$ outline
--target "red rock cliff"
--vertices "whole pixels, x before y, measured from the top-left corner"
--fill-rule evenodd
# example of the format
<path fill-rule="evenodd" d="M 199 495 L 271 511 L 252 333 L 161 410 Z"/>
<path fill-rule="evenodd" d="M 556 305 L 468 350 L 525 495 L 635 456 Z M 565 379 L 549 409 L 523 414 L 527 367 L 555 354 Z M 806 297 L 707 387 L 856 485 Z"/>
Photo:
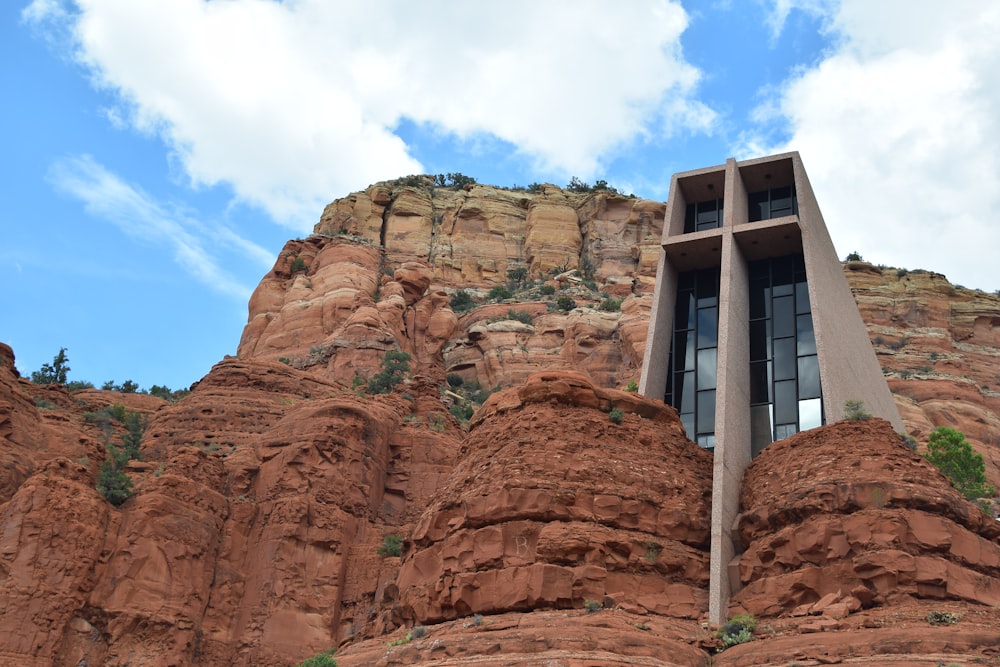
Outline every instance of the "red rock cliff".
<path fill-rule="evenodd" d="M 0 662 L 17 665 L 290 665 L 333 645 L 342 665 L 707 665 L 720 644 L 704 620 L 712 457 L 686 440 L 671 408 L 619 391 L 640 369 L 664 206 L 605 193 L 577 194 L 546 186 L 534 194 L 481 186 L 436 189 L 420 180 L 379 184 L 329 205 L 311 237 L 289 242 L 254 293 L 237 357 L 222 360 L 176 405 L 146 396 L 36 386 L 15 374 L 12 350 L 0 344 Z M 995 657 L 999 569 L 996 527 L 880 422 L 834 424 L 773 445 L 748 470 L 739 529 L 744 552 L 733 566 L 734 612 L 750 611 L 762 618 L 754 640 L 714 656 L 714 665 L 813 664 L 882 656 L 900 666 L 989 660 Z M 991 482 L 999 487 L 1000 298 L 951 286 L 939 275 L 850 264 L 845 267 L 908 430 L 920 439 L 940 423 L 958 427 L 986 457 Z M 141 458 L 127 469 L 136 493 L 117 509 L 93 488 L 109 434 L 84 416 L 118 402 L 148 417 Z M 389 395 L 365 396 L 356 387 L 376 374 L 387 349 L 410 352 L 413 376 Z M 448 410 L 462 399 L 445 374 L 500 390 L 462 427 Z M 486 293 L 524 268 L 513 298 L 494 304 Z M 927 611 L 953 611 L 960 622 L 928 632 Z M 403 556 L 381 558 L 377 552 L 387 534 L 403 538 Z M 458 289 L 467 289 L 477 307 L 457 314 L 449 303 Z"/>

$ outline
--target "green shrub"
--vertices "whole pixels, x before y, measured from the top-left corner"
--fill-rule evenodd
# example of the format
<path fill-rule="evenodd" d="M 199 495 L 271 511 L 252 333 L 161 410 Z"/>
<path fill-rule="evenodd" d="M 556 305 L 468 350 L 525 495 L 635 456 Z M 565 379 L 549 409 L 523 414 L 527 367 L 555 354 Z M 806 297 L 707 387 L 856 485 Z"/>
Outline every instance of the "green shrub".
<path fill-rule="evenodd" d="M 941 426 L 931 432 L 927 447 L 927 451 L 924 455 L 927 460 L 940 469 L 962 495 L 971 500 L 993 496 L 996 490 L 986 482 L 984 461 L 982 455 L 974 452 L 962 433 L 954 429 Z"/>
<path fill-rule="evenodd" d="M 70 381 L 66 383 L 65 387 L 67 391 L 72 392 L 87 389 L 94 389 L 95 385 L 91 382 L 87 381 Z"/>
<path fill-rule="evenodd" d="M 298 272 L 305 271 L 307 267 L 305 261 L 300 257 L 296 257 L 293 261 L 290 267 L 290 273 L 294 274 Z"/>
<path fill-rule="evenodd" d="M 519 286 L 523 285 L 527 278 L 528 273 L 528 269 L 524 267 L 519 267 L 517 268 L 507 269 L 507 277 L 511 284 Z"/>
<path fill-rule="evenodd" d="M 31 372 L 31 381 L 36 384 L 45 385 L 57 383 L 60 384 L 66 384 L 67 380 L 67 374 L 71 369 L 68 365 L 68 358 L 66 354 L 67 348 L 60 348 L 59 352 L 53 359 L 53 364 L 43 364 L 39 371 Z"/>
<path fill-rule="evenodd" d="M 752 641 L 753 636 L 751 631 L 744 628 L 732 634 L 721 634 L 722 646 L 723 650 L 732 646 Z"/>
<path fill-rule="evenodd" d="M 96 487 L 99 493 L 114 506 L 119 506 L 127 500 L 132 494 L 132 482 L 128 475 L 111 460 L 106 460 L 100 465 Z"/>
<path fill-rule="evenodd" d="M 470 293 L 463 289 L 455 292 L 450 298 L 450 306 L 453 311 L 457 313 L 463 313 L 475 307 L 475 304 Z"/>
<path fill-rule="evenodd" d="M 381 364 L 382 370 L 368 381 L 368 392 L 374 394 L 383 394 L 390 393 L 395 386 L 404 380 L 411 370 L 408 363 L 412 357 L 406 352 L 391 350 L 386 352 Z"/>
<path fill-rule="evenodd" d="M 298 664 L 296 667 L 337 667 L 337 662 L 331 657 L 335 653 L 335 649 L 331 649 L 318 654 Z"/>
<path fill-rule="evenodd" d="M 598 305 L 599 310 L 609 312 L 619 312 L 621 309 L 622 300 L 611 298 L 606 298 L 600 302 L 599 307 Z"/>
<path fill-rule="evenodd" d="M 463 390 L 466 397 L 473 403 L 480 406 L 490 395 L 499 389 L 499 386 L 492 390 L 483 388 L 479 382 L 474 380 L 474 381 L 465 384 Z"/>
<path fill-rule="evenodd" d="M 609 413 L 609 418 L 612 423 L 619 424 L 623 423 L 624 416 L 623 412 L 617 408 L 612 408 Z"/>
<path fill-rule="evenodd" d="M 403 543 L 403 539 L 399 536 L 392 534 L 384 536 L 382 545 L 377 552 L 381 557 L 397 557 L 401 556 Z"/>
<path fill-rule="evenodd" d="M 744 614 L 735 616 L 725 623 L 719 630 L 717 635 L 722 641 L 722 648 L 724 649 L 739 644 L 751 641 L 753 637 L 753 632 L 757 625 L 757 622 L 754 616 L 750 614 Z"/>
<path fill-rule="evenodd" d="M 845 261 L 849 262 L 856 261 L 863 261 L 862 256 L 858 252 L 854 251 L 847 255 Z"/>
<path fill-rule="evenodd" d="M 57 408 L 57 405 L 51 401 L 40 397 L 35 397 L 34 402 L 37 408 L 46 410 L 53 409 Z"/>
<path fill-rule="evenodd" d="M 958 615 L 954 613 L 935 610 L 930 610 L 924 619 L 930 624 L 936 626 L 949 625 L 957 623 L 959 619 Z"/>
<path fill-rule="evenodd" d="M 411 634 L 414 639 L 418 639 L 426 636 L 427 632 L 427 627 L 419 625 L 412 627 Z"/>
<path fill-rule="evenodd" d="M 449 408 L 449 412 L 461 423 L 463 424 L 467 423 L 474 413 L 474 408 L 470 403 L 466 402 L 462 403 L 456 403 Z"/>
<path fill-rule="evenodd" d="M 872 415 L 864 410 L 864 406 L 863 401 L 857 400 L 847 400 L 844 405 L 844 419 L 852 421 L 864 421 L 872 418 Z"/>
<path fill-rule="evenodd" d="M 438 413 L 433 413 L 429 418 L 430 427 L 435 431 L 442 432 L 445 430 L 446 426 L 445 420 L 442 414 Z"/>
<path fill-rule="evenodd" d="M 628 384 L 625 389 L 626 392 L 634 393 L 638 391 L 638 385 L 633 378 Z"/>
<path fill-rule="evenodd" d="M 492 301 L 497 302 L 512 298 L 514 294 L 504 286 L 499 285 L 492 288 L 486 297 Z"/>
<path fill-rule="evenodd" d="M 564 312 L 568 312 L 576 308 L 576 304 L 575 300 L 570 297 L 566 296 L 562 296 L 557 299 L 556 308 Z"/>
<path fill-rule="evenodd" d="M 462 377 L 458 374 L 454 373 L 450 373 L 446 375 L 446 380 L 449 386 L 453 388 L 457 388 L 461 386 L 464 382 Z"/>
<path fill-rule="evenodd" d="M 599 611 L 604 607 L 601 601 L 594 599 L 587 599 L 584 603 L 584 607 L 587 613 L 593 613 Z"/>
<path fill-rule="evenodd" d="M 525 324 L 531 324 L 533 320 L 532 315 L 526 311 L 520 310 L 514 310 L 512 309 L 508 311 L 508 318 Z"/>
<path fill-rule="evenodd" d="M 476 178 L 456 172 L 444 174 L 437 174 L 434 180 L 434 185 L 441 187 L 462 187 L 466 185 L 473 185 L 477 183 Z"/>
<path fill-rule="evenodd" d="M 549 295 L 553 295 L 555 292 L 555 286 L 548 284 L 543 284 L 539 289 L 540 294 L 545 296 Z"/>

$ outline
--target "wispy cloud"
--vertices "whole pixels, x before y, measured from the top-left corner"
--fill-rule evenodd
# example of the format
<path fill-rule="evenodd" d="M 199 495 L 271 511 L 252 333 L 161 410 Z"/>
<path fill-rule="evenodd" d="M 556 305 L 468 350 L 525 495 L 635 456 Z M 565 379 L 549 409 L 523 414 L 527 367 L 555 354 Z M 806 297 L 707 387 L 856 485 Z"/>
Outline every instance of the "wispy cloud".
<path fill-rule="evenodd" d="M 268 267 L 273 259 L 271 253 L 222 226 L 208 226 L 164 204 L 115 175 L 88 155 L 63 158 L 53 164 L 49 172 L 49 179 L 57 189 L 80 200 L 88 213 L 96 218 L 112 223 L 133 240 L 143 243 L 170 248 L 175 262 L 187 273 L 214 291 L 242 301 L 249 297 L 251 290 L 222 269 L 218 260 L 207 248 L 221 244 L 238 249 L 248 258 Z"/>
<path fill-rule="evenodd" d="M 116 93 L 120 107 L 103 111 L 111 122 L 158 134 L 172 150 L 193 184 L 229 183 L 240 200 L 262 206 L 275 220 L 306 231 L 323 205 L 333 197 L 375 181 L 424 170 L 395 130 L 403 118 L 462 141 L 474 142 L 479 135 L 497 138 L 541 169 L 589 177 L 636 140 L 712 131 L 717 115 L 695 97 L 701 72 L 684 59 L 680 39 L 689 17 L 676 0 L 621 3 L 613 8 L 599 0 L 509 1 L 501 10 L 489 3 L 378 1 L 363 4 L 305 0 L 289 3 L 236 0 L 215 3 L 198 0 L 90 0 L 78 3 L 36 0 L 22 15 L 35 26 L 70 29 L 76 59 L 88 69 L 96 84 Z"/>
<path fill-rule="evenodd" d="M 871 2 L 867 0 L 847 0 L 830 9 L 825 21 L 836 34 L 836 47 L 815 66 L 801 71 L 774 93 L 775 104 L 758 109 L 753 130 L 743 136 L 737 155 L 797 150 L 802 154 L 826 218 L 843 254 L 856 249 L 871 260 L 888 263 L 905 256 L 911 268 L 934 269 L 967 286 L 992 290 L 1000 286 L 994 265 L 996 248 L 1000 247 L 1000 228 L 989 219 L 990 212 L 1000 208 L 1000 46 L 1000 6 L 962 0 L 951 2 Z"/>

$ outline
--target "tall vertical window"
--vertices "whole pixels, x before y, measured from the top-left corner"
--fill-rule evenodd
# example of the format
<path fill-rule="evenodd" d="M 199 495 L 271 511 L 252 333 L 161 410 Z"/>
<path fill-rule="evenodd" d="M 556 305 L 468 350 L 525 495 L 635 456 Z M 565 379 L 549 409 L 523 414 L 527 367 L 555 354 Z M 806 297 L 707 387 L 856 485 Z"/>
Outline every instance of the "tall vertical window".
<path fill-rule="evenodd" d="M 723 198 L 688 204 L 686 208 L 684 233 L 688 233 L 721 227 L 723 219 Z"/>
<path fill-rule="evenodd" d="M 772 219 L 792 215 L 798 214 L 797 201 L 793 185 L 792 186 L 778 187 L 748 194 L 748 213 L 750 222 Z"/>
<path fill-rule="evenodd" d="M 752 452 L 754 456 L 773 441 L 822 424 L 823 420 L 819 371 L 803 255 L 798 254 L 753 262 L 749 265 L 750 333 L 750 383 Z"/>
<path fill-rule="evenodd" d="M 678 274 L 678 287 L 667 382 L 664 401 L 676 408 L 689 438 L 703 447 L 714 448 L 718 334 L 719 268 L 685 272 Z"/>

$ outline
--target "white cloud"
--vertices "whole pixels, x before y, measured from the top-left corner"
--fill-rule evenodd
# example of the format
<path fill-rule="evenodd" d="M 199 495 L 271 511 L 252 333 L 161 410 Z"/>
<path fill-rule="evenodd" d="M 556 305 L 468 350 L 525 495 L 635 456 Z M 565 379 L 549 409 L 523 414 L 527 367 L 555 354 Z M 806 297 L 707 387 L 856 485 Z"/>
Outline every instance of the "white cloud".
<path fill-rule="evenodd" d="M 82 201 L 87 212 L 94 216 L 111 222 L 132 238 L 144 243 L 160 245 L 172 249 L 175 261 L 181 268 L 214 291 L 244 301 L 252 291 L 220 267 L 220 263 L 207 247 L 226 247 L 234 249 L 264 267 L 269 267 L 274 259 L 272 254 L 221 226 L 207 227 L 178 211 L 171 210 L 137 188 L 125 182 L 86 154 L 57 161 L 50 170 L 49 178 L 58 189 Z"/>
<path fill-rule="evenodd" d="M 123 108 L 107 116 L 161 136 L 176 154 L 193 184 L 229 183 L 241 200 L 263 206 L 275 219 L 301 230 L 308 229 L 328 199 L 378 180 L 423 170 L 393 128 L 404 118 L 471 141 L 485 133 L 510 143 L 542 169 L 593 176 L 608 157 L 639 137 L 711 131 L 716 114 L 692 97 L 701 73 L 684 60 L 679 41 L 688 19 L 678 2 L 659 0 L 611 5 L 597 0 L 514 1 L 499 5 L 477 2 L 405 2 L 333 3 L 322 0 L 205 2 L 201 0 L 80 0 L 72 13 L 50 0 L 36 0 L 23 15 L 29 22 L 69 22 L 77 39 L 78 59 L 90 69 L 96 83 L 118 93 Z"/>
<path fill-rule="evenodd" d="M 872 261 L 940 271 L 956 282 L 990 291 L 1000 286 L 994 263 L 1000 240 L 1000 226 L 992 224 L 993 211 L 1000 209 L 1000 59 L 1000 7 L 979 2 L 871 2 L 867 0 L 845 0 L 827 19 L 836 39 L 836 47 L 823 61 L 788 81 L 770 112 L 772 124 L 788 123 L 789 140 L 778 145 L 766 140 L 766 134 L 745 137 L 741 153 L 798 150 L 802 155 L 828 225 L 842 255 L 855 249 Z"/>

